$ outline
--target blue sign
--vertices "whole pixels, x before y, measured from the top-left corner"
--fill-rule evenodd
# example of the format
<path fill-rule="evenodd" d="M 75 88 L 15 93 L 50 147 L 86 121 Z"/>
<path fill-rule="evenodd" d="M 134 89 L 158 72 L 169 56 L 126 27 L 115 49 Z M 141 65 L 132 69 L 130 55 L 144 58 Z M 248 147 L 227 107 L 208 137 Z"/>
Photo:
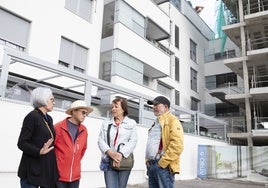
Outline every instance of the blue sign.
<path fill-rule="evenodd" d="M 207 147 L 209 146 L 205 145 L 198 145 L 198 172 L 197 177 L 202 178 L 207 178 Z"/>

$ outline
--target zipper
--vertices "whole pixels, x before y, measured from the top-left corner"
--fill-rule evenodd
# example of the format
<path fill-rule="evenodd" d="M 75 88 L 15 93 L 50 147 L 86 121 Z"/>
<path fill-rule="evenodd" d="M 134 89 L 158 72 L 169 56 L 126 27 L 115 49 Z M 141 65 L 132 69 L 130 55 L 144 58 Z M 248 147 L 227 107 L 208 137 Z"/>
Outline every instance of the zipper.
<path fill-rule="evenodd" d="M 73 149 L 73 153 L 71 165 L 70 175 L 70 179 L 69 179 L 71 183 L 72 179 L 73 171 L 73 167 L 75 155 L 75 151 L 76 151 L 75 147 L 75 143 L 74 142 Z"/>
<path fill-rule="evenodd" d="M 77 134 L 77 136 L 74 141 L 73 146 L 73 154 L 72 158 L 71 167 L 69 179 L 70 183 L 72 181 L 73 171 L 74 162 L 75 158 L 75 154 L 78 149 L 79 151 L 79 143 L 77 144 L 76 143 L 79 136 L 84 130 L 83 130 Z M 67 131 L 70 136 L 72 135 L 68 132 L 70 131 Z M 76 151 L 76 147 L 77 145 L 77 150 Z"/>

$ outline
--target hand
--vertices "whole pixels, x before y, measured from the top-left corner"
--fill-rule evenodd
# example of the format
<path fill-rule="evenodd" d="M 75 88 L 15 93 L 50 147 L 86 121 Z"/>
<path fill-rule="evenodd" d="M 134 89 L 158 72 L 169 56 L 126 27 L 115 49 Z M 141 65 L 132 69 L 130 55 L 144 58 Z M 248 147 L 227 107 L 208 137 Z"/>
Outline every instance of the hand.
<path fill-rule="evenodd" d="M 117 161 L 113 160 L 113 164 L 111 164 L 115 167 L 120 167 L 120 162 L 115 162 Z"/>
<path fill-rule="evenodd" d="M 49 146 L 53 143 L 53 138 L 51 138 L 45 143 L 44 144 L 40 151 L 40 155 L 42 155 L 46 154 L 52 150 L 53 148 L 54 150 L 54 146 L 50 146 L 52 147 Z"/>
<path fill-rule="evenodd" d="M 122 155 L 121 153 L 115 151 L 109 150 L 108 149 L 107 153 L 117 164 L 118 162 L 120 166 L 120 161 L 121 161 L 123 156 Z"/>

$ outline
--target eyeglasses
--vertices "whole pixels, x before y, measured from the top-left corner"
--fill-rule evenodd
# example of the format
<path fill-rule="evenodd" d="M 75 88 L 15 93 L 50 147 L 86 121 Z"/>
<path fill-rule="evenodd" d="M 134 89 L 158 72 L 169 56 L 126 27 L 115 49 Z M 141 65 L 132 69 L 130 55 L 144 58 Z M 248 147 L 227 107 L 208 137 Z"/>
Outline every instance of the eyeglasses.
<path fill-rule="evenodd" d="M 79 110 L 82 114 L 88 116 L 89 113 L 87 111 L 83 110 Z"/>
<path fill-rule="evenodd" d="M 51 101 L 54 102 L 55 102 L 55 99 L 54 98 L 50 98 Z"/>

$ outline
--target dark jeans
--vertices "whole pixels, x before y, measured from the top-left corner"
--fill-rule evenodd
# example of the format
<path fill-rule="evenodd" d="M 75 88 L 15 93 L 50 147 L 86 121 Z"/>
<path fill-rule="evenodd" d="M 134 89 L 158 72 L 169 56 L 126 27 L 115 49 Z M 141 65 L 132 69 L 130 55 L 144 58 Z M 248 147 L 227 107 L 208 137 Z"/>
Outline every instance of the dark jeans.
<path fill-rule="evenodd" d="M 79 188 L 80 179 L 79 181 L 78 179 L 77 181 L 70 182 L 66 182 L 58 181 L 57 184 L 57 188 Z"/>
<path fill-rule="evenodd" d="M 150 159 L 149 164 L 147 167 L 147 174 L 149 178 L 149 188 L 174 188 L 175 176 L 175 174 L 170 173 L 169 168 L 161 168 L 158 164 L 158 160 L 151 160 Z"/>
<path fill-rule="evenodd" d="M 21 188 L 39 188 L 39 186 L 33 185 L 29 183 L 27 179 L 20 179 L 20 182 Z"/>

